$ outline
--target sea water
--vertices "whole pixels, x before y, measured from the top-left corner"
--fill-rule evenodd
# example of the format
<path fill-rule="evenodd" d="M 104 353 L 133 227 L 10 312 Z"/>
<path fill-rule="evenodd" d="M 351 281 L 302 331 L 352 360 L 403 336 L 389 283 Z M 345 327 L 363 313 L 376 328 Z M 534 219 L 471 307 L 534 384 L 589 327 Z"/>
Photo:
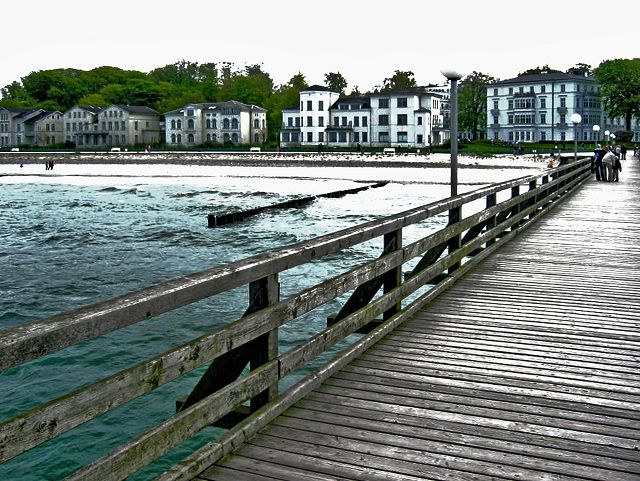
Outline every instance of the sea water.
<path fill-rule="evenodd" d="M 168 165 L 58 165 L 46 173 L 43 166 L 29 164 L 24 167 L 0 165 L 0 329 L 9 328 L 175 278 L 419 206 L 449 196 L 448 169 L 321 168 L 257 168 Z M 246 287 L 171 312 L 0 373 L 0 421 L 37 406 L 191 340 L 241 316 L 247 305 Z M 64 477 L 166 419 L 175 411 L 175 400 L 188 394 L 206 366 L 1 465 L 0 480 L 56 480 Z M 281 273 L 282 298 L 380 255 L 380 242 L 371 242 L 331 256 L 327 263 L 313 263 Z M 338 198 L 321 198 L 302 208 L 269 211 L 236 224 L 212 229 L 207 227 L 207 214 L 222 214 L 279 203 L 291 199 L 352 188 L 387 180 L 387 185 Z M 281 352 L 304 341 L 324 327 L 327 315 L 340 309 L 340 302 L 335 300 L 304 320 L 280 329 Z M 521 170 L 461 170 L 461 191 L 538 171 L 535 167 Z M 149 480 L 219 432 L 209 427 L 198 436 L 133 477 Z M 440 216 L 404 231 L 406 244 L 444 225 L 446 216 Z M 289 384 L 305 374 L 303 369 Z"/>

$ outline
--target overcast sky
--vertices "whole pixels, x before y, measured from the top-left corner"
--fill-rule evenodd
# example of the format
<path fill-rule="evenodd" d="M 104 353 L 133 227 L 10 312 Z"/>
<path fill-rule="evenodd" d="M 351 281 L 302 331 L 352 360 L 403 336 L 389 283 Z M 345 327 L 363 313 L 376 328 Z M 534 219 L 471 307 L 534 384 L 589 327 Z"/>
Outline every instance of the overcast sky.
<path fill-rule="evenodd" d="M 357 85 L 362 92 L 382 83 L 396 70 L 413 71 L 418 84 L 442 83 L 441 68 L 454 68 L 465 74 L 476 71 L 502 79 L 513 78 L 526 69 L 547 64 L 562 71 L 582 62 L 595 67 L 604 59 L 640 57 L 640 4 L 634 0 L 602 2 L 587 0 L 467 0 L 431 2 L 427 0 L 324 0 L 309 2 L 302 0 L 110 0 L 105 2 L 32 0 L 28 2 L 6 1 L 1 8 L 3 46 L 0 50 L 0 86 L 6 85 L 34 71 L 67 67 L 85 70 L 104 65 L 146 71 L 184 59 L 198 63 L 230 61 L 238 67 L 259 63 L 277 84 L 285 83 L 298 72 L 304 73 L 308 84 L 323 84 L 326 72 L 340 72 L 348 82 L 347 92 Z"/>

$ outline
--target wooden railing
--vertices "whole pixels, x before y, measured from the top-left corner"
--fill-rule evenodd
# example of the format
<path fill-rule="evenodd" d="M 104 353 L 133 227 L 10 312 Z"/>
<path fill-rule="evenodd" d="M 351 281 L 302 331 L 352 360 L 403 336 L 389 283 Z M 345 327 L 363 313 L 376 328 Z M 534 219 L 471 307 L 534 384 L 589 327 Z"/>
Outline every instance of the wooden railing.
<path fill-rule="evenodd" d="M 240 286 L 249 286 L 249 308 L 235 321 L 158 356 L 0 423 L 0 462 L 4 462 L 140 396 L 207 363 L 212 364 L 194 390 L 178 403 L 177 412 L 154 428 L 74 474 L 70 479 L 99 480 L 123 479 L 213 423 L 230 429 L 222 435 L 162 475 L 161 479 L 188 479 L 243 441 L 451 285 L 470 268 L 555 205 L 567 193 L 589 178 L 590 161 L 586 158 L 533 176 L 507 181 L 222 266 L 183 277 L 76 310 L 0 332 L 0 372 L 51 353 Z M 376 238 L 383 238 L 383 250 L 381 256 L 284 299 L 280 299 L 279 273 Z M 326 329 L 285 353 L 278 350 L 278 328 L 353 290 L 351 297 L 339 312 L 328 320 Z M 332 360 L 279 395 L 278 382 L 356 331 L 365 333 Z M 416 241 L 403 246 L 403 228 L 448 212 L 448 225 Z M 431 288 L 404 306 L 402 301 L 426 285 Z M 403 272 L 404 264 L 419 259 L 410 272 Z M 476 207 L 484 199 L 484 207 Z"/>

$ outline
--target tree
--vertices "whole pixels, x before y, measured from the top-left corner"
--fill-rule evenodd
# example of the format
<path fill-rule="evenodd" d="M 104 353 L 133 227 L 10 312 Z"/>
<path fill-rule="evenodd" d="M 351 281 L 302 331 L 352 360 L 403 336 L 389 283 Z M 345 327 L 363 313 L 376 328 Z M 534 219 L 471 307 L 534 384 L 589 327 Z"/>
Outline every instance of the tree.
<path fill-rule="evenodd" d="M 548 65 L 543 65 L 545 66 L 529 69 L 519 74 L 520 75 L 543 74 L 541 73 L 562 72 L 559 70 L 550 68 Z"/>
<path fill-rule="evenodd" d="M 410 71 L 402 71 L 396 70 L 393 76 L 389 78 L 385 78 L 383 86 L 385 90 L 401 90 L 412 89 L 418 86 L 414 77 L 414 73 Z"/>
<path fill-rule="evenodd" d="M 338 93 L 343 94 L 348 84 L 346 80 L 343 75 L 338 72 L 331 72 L 324 75 L 325 85 L 331 90 Z"/>
<path fill-rule="evenodd" d="M 625 127 L 627 131 L 631 130 L 632 116 L 640 116 L 640 58 L 633 59 L 619 59 L 603 61 L 595 70 L 596 78 L 601 87 L 601 94 L 603 102 L 603 107 L 611 117 L 623 116 L 625 120 Z"/>
<path fill-rule="evenodd" d="M 576 75 L 585 76 L 589 76 L 593 75 L 593 70 L 591 66 L 587 64 L 583 63 L 578 63 L 573 67 L 569 68 L 566 73 Z"/>
<path fill-rule="evenodd" d="M 488 84 L 496 81 L 496 79 L 485 74 L 474 71 L 466 77 L 460 83 L 460 91 L 458 99 L 459 111 L 459 121 L 461 129 L 472 133 L 472 139 L 479 139 L 479 133 L 484 133 L 486 129 L 487 117 L 487 92 L 486 88 Z"/>

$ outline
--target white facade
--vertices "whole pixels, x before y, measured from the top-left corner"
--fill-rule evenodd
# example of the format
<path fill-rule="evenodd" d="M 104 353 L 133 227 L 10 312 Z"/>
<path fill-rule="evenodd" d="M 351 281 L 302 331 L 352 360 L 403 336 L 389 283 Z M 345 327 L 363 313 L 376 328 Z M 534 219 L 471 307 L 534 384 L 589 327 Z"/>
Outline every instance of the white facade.
<path fill-rule="evenodd" d="M 599 88 L 594 78 L 557 72 L 524 75 L 487 86 L 487 135 L 489 139 L 511 142 L 565 141 L 594 142 L 601 139 L 604 131 L 624 130 L 624 123 L 619 119 L 611 119 L 606 117 L 601 107 L 599 96 Z M 582 121 L 575 129 L 569 118 L 575 113 L 581 114 Z M 600 125 L 600 133 L 593 132 L 593 125 Z"/>
<path fill-rule="evenodd" d="M 315 85 L 300 92 L 300 123 L 301 141 L 307 145 L 311 145 L 326 144 L 326 139 L 325 130 L 329 123 L 330 115 L 329 111 L 334 102 L 339 99 L 339 93 L 333 92 L 327 88 Z"/>
<path fill-rule="evenodd" d="M 0 148 L 16 147 L 27 144 L 32 144 L 34 135 L 33 126 L 29 121 L 45 112 L 43 109 L 19 109 L 0 107 Z"/>
<path fill-rule="evenodd" d="M 442 143 L 445 139 L 441 111 L 441 94 L 420 89 L 413 91 L 385 91 L 366 97 L 350 97 L 340 98 L 339 94 L 319 86 L 313 86 L 300 92 L 300 109 L 284 109 L 280 140 L 283 147 L 299 146 L 326 145 L 334 147 L 425 147 Z"/>
<path fill-rule="evenodd" d="M 165 140 L 168 146 L 190 146 L 231 143 L 236 144 L 262 144 L 266 139 L 267 134 L 266 115 L 266 110 L 260 107 L 235 101 L 214 103 L 201 103 L 187 104 L 182 108 L 165 114 L 165 123 L 166 127 Z"/>
<path fill-rule="evenodd" d="M 66 141 L 75 143 L 77 147 L 86 146 L 99 146 L 103 144 L 102 139 L 102 132 L 98 132 L 98 115 L 101 109 L 95 106 L 81 106 L 77 105 L 64 112 L 64 133 Z"/>

